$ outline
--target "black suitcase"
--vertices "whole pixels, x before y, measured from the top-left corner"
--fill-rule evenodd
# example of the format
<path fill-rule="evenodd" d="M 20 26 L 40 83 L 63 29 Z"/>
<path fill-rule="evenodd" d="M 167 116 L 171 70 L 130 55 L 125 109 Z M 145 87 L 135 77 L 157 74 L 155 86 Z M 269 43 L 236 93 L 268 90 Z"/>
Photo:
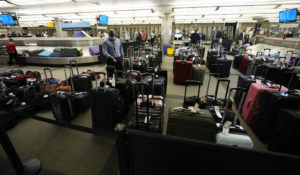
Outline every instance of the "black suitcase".
<path fill-rule="evenodd" d="M 89 93 L 91 108 L 92 121 L 92 125 L 93 129 L 97 129 L 100 130 L 113 132 L 114 130 L 115 125 L 120 122 L 124 119 L 124 101 L 121 95 L 119 90 L 114 88 L 107 88 L 106 85 L 106 77 L 105 79 L 106 74 L 103 72 L 96 72 L 96 74 L 103 74 L 104 76 L 104 87 L 98 87 L 98 83 L 96 78 L 96 87 L 91 89 Z"/>
<path fill-rule="evenodd" d="M 60 56 L 63 57 L 76 57 L 80 56 L 79 53 L 79 51 L 75 48 L 63 48 L 62 47 Z"/>
<path fill-rule="evenodd" d="M 40 72 L 36 71 L 28 71 L 27 70 L 26 75 L 32 75 L 37 79 L 41 79 L 41 75 Z"/>
<path fill-rule="evenodd" d="M 127 79 L 123 78 L 117 78 L 116 81 L 115 88 L 118 89 L 119 89 L 121 97 L 122 96 L 123 97 L 125 105 L 124 112 L 125 115 L 127 115 L 130 106 L 135 98 L 134 99 L 135 95 L 133 94 L 134 90 L 135 92 L 134 87 L 131 81 Z"/>
<path fill-rule="evenodd" d="M 268 147 L 270 151 L 282 152 L 292 154 L 300 155 L 300 110 L 280 109 L 277 115 L 278 120 L 276 122 L 273 127 L 271 136 L 267 143 Z"/>
<path fill-rule="evenodd" d="M 92 78 L 89 76 L 84 76 L 79 74 L 78 66 L 77 65 L 77 61 L 71 59 L 70 64 L 72 75 L 68 80 L 69 84 L 71 84 L 71 78 L 73 82 L 73 87 L 74 91 L 79 92 L 88 92 L 92 87 Z M 75 64 L 77 72 L 77 75 L 74 75 L 72 64 L 74 63 Z"/>
<path fill-rule="evenodd" d="M 194 106 L 197 102 L 199 105 L 200 101 L 199 103 L 200 88 L 202 84 L 202 82 L 200 81 L 190 80 L 186 80 L 185 86 L 184 101 L 183 107 L 187 107 L 186 108 L 190 106 Z M 198 87 L 198 91 L 197 96 L 186 97 L 187 87 L 190 85 L 197 85 Z"/>
<path fill-rule="evenodd" d="M 247 75 L 242 75 L 241 73 L 238 78 L 237 87 L 244 88 L 248 91 L 251 84 L 251 83 L 255 83 L 256 81 L 256 80 L 251 78 L 251 77 Z M 238 107 L 240 103 L 244 104 L 243 100 L 241 103 L 242 91 L 241 93 L 241 91 L 237 91 L 234 96 L 234 102 Z"/>
<path fill-rule="evenodd" d="M 16 87 L 20 86 L 20 82 L 14 78 L 6 77 L 3 79 L 3 82 L 6 86 L 7 88 Z"/>
<path fill-rule="evenodd" d="M 300 105 L 300 96 L 295 96 L 291 94 L 288 95 L 277 92 L 264 91 L 262 94 L 259 108 L 258 112 L 251 125 L 252 128 L 254 132 L 261 140 L 261 141 L 265 142 L 269 139 L 273 126 L 274 128 L 274 123 L 276 122 L 278 113 L 280 108 L 294 109 L 298 109 Z"/>

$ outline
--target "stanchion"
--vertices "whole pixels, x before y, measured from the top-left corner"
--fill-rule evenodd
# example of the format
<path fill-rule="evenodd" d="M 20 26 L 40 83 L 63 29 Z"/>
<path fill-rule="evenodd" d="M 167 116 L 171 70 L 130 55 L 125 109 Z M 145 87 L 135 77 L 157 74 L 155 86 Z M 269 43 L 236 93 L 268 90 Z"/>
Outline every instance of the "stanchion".
<path fill-rule="evenodd" d="M 39 172 L 41 168 L 41 162 L 37 159 L 31 159 L 26 161 L 22 163 L 10 140 L 6 132 L 1 123 L 0 124 L 0 142 L 9 159 L 12 164 L 14 169 L 13 169 L 7 174 L 10 175 L 37 175 Z"/>

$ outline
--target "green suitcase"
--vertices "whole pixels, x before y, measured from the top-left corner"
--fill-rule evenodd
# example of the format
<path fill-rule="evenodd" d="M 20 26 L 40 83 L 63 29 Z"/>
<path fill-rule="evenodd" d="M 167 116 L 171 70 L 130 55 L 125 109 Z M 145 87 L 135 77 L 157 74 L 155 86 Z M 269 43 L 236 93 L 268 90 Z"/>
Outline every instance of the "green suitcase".
<path fill-rule="evenodd" d="M 208 110 L 204 109 L 202 109 L 198 112 L 191 112 L 190 110 L 179 107 L 177 108 L 170 108 L 169 111 L 169 116 L 167 128 L 167 135 L 169 135 L 186 138 L 215 142 L 217 130 L 215 121 Z"/>

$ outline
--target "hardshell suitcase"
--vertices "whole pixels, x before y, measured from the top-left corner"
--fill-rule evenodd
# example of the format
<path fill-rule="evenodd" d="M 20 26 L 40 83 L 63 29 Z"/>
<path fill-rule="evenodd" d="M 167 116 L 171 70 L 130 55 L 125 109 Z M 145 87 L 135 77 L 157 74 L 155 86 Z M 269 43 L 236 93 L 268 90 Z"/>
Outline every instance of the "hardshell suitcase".
<path fill-rule="evenodd" d="M 300 97 L 298 96 L 292 95 L 291 93 L 287 94 L 278 92 L 271 92 L 265 91 L 264 93 L 263 91 L 261 98 L 261 102 L 257 115 L 253 121 L 251 125 L 252 128 L 254 132 L 263 142 L 267 141 L 269 137 L 270 138 L 271 133 L 278 116 L 279 111 L 281 108 L 294 109 L 299 109 L 300 103 Z"/>
<path fill-rule="evenodd" d="M 237 55 L 236 57 L 235 55 L 233 62 L 233 66 L 231 66 L 235 69 L 239 69 L 240 66 L 242 61 L 243 55 Z"/>
<path fill-rule="evenodd" d="M 191 61 L 176 60 L 174 70 L 174 83 L 182 84 L 186 84 L 185 83 L 186 80 L 190 80 L 192 79 L 193 67 L 193 62 Z"/>
<path fill-rule="evenodd" d="M 283 86 L 280 89 L 279 85 L 274 88 L 266 85 L 256 83 L 252 83 L 250 86 L 247 96 L 243 105 L 242 112 L 242 116 L 246 123 L 249 125 L 251 124 L 257 113 L 260 105 L 261 95 L 263 91 L 279 91 L 279 88 L 281 92 L 286 92 L 289 90 Z"/>
<path fill-rule="evenodd" d="M 236 114 L 232 113 L 234 114 L 234 118 L 226 118 L 228 113 L 232 111 L 227 111 L 227 108 L 230 100 L 228 100 L 226 104 L 225 111 L 223 115 L 222 119 L 220 123 L 217 123 L 218 128 L 220 131 L 216 136 L 216 143 L 231 146 L 235 146 L 252 149 L 254 144 L 253 143 L 252 139 L 248 136 L 245 130 L 242 126 L 237 125 L 238 117 L 240 113 L 242 108 L 242 104 L 239 105 Z M 242 100 L 244 100 L 246 93 L 245 89 L 241 88 L 231 88 L 229 96 L 230 96 L 233 90 L 239 91 L 243 91 Z"/>
<path fill-rule="evenodd" d="M 96 72 L 96 74 L 103 74 L 104 76 L 104 87 L 98 87 L 98 82 L 96 78 L 96 88 L 92 88 L 89 92 L 90 102 L 91 106 L 92 124 L 93 129 L 101 130 L 106 131 L 113 132 L 116 124 L 120 122 L 124 119 L 124 102 L 119 90 L 114 88 L 107 88 L 106 85 L 106 77 L 105 79 L 106 74 L 103 72 Z"/>
<path fill-rule="evenodd" d="M 255 83 L 256 81 L 256 80 L 251 78 L 251 77 L 247 75 L 242 75 L 241 73 L 238 78 L 237 87 L 244 88 L 248 91 L 250 87 L 251 82 L 252 83 Z M 244 101 L 241 101 L 242 93 L 241 91 L 237 91 L 234 96 L 234 101 L 237 107 L 240 103 L 240 101 L 243 105 Z"/>
<path fill-rule="evenodd" d="M 184 102 L 183 106 L 185 107 L 194 106 L 197 102 L 199 105 L 200 101 L 199 97 L 200 93 L 200 87 L 202 84 L 202 82 L 201 81 L 187 80 L 185 84 Z M 198 91 L 197 96 L 186 97 L 187 89 L 189 85 L 197 85 L 198 87 Z"/>
<path fill-rule="evenodd" d="M 216 124 L 209 111 L 204 109 L 201 109 L 201 110 L 197 112 L 193 112 L 190 110 L 180 107 L 176 108 L 170 108 L 168 116 L 169 116 L 167 128 L 167 135 L 169 135 L 186 138 L 215 142 L 216 134 L 217 130 L 216 128 Z"/>
<path fill-rule="evenodd" d="M 203 82 L 204 80 L 206 68 L 204 65 L 197 64 L 199 65 L 193 65 L 193 71 L 192 80 L 200 81 Z"/>

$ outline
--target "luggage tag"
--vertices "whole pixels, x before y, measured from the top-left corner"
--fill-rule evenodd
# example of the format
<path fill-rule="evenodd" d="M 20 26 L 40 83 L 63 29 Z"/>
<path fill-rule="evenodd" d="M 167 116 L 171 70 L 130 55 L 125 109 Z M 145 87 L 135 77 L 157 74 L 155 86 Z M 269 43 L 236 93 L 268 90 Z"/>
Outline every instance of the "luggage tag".
<path fill-rule="evenodd" d="M 230 127 L 232 123 L 230 121 L 226 121 L 224 125 L 223 124 L 222 134 L 224 135 L 228 135 L 230 130 Z"/>
<path fill-rule="evenodd" d="M 256 83 L 258 84 L 262 84 L 261 80 L 256 79 Z"/>
<path fill-rule="evenodd" d="M 26 105 L 26 102 L 22 102 L 21 105 L 24 106 Z"/>
<path fill-rule="evenodd" d="M 218 118 L 222 119 L 222 117 L 219 106 L 214 106 L 215 111 Z"/>

